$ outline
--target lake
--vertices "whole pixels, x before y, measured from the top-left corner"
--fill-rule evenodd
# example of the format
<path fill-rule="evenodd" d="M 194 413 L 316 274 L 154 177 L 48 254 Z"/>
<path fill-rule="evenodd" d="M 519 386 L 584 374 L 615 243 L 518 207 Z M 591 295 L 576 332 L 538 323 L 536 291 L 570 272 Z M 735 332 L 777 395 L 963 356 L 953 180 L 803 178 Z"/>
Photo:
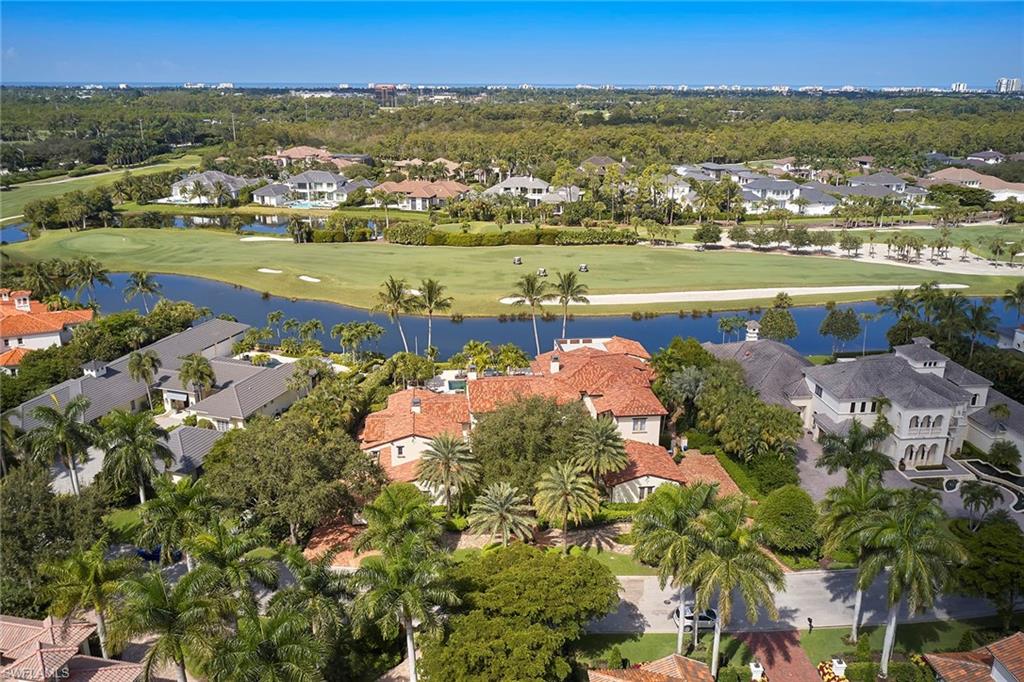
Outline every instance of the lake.
<path fill-rule="evenodd" d="M 402 350 L 400 335 L 386 316 L 332 303 L 276 297 L 263 298 L 260 292 L 207 279 L 175 275 L 156 275 L 164 296 L 173 300 L 188 300 L 197 305 L 211 308 L 215 314 L 229 313 L 245 324 L 266 327 L 266 314 L 275 310 L 283 311 L 286 319 L 290 317 L 303 321 L 315 318 L 321 320 L 327 332 L 320 336 L 326 350 L 338 350 L 337 341 L 330 338 L 329 331 L 333 325 L 344 322 L 373 320 L 387 330 L 376 349 L 389 354 Z M 569 322 L 567 335 L 571 337 L 603 337 L 618 335 L 638 340 L 652 351 L 664 346 L 675 336 L 692 336 L 702 341 L 722 341 L 722 336 L 717 327 L 718 318 L 747 313 L 743 312 L 721 312 L 695 319 L 671 314 L 635 321 L 628 316 L 577 316 Z M 444 358 L 459 350 L 470 339 L 487 340 L 495 345 L 511 341 L 532 354 L 534 343 L 530 320 L 502 322 L 495 318 L 467 318 L 461 323 L 452 322 L 446 315 L 434 318 L 434 344 L 439 348 L 439 357 Z M 792 313 L 801 334 L 790 344 L 802 354 L 829 354 L 832 348 L 831 340 L 820 336 L 817 331 L 826 313 L 823 306 L 793 308 Z M 128 304 L 122 298 L 128 274 L 115 272 L 111 277 L 113 287 L 99 287 L 95 295 L 102 311 L 107 313 L 127 309 L 144 310 L 140 298 Z M 401 320 L 412 351 L 426 347 L 426 318 L 407 316 Z M 867 325 L 867 348 L 887 348 L 885 332 L 896 321 L 893 315 L 885 315 Z M 561 335 L 561 318 L 546 322 L 538 319 L 542 350 L 551 349 L 554 339 Z M 1017 315 L 996 301 L 993 308 L 1003 324 L 1014 324 Z M 877 313 L 878 309 L 873 302 L 840 305 L 861 312 Z M 859 350 L 863 341 L 859 339 L 847 345 L 847 350 Z"/>
<path fill-rule="evenodd" d="M 7 226 L 0 227 L 0 243 L 11 244 L 27 240 L 28 236 L 26 230 L 28 223 L 18 223 Z"/>

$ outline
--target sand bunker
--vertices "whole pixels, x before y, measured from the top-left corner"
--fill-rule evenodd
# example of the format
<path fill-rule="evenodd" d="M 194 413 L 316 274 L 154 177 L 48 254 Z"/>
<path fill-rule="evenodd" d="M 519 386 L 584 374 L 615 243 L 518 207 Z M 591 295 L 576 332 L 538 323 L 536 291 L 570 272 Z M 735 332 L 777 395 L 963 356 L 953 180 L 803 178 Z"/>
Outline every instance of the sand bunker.
<path fill-rule="evenodd" d="M 256 242 L 269 241 L 288 242 L 292 242 L 293 240 L 289 238 L 285 238 L 264 236 L 249 236 L 240 238 L 240 242 Z"/>
<path fill-rule="evenodd" d="M 298 278 L 303 281 L 313 283 L 318 283 L 322 280 L 312 277 L 305 275 L 300 275 Z"/>
<path fill-rule="evenodd" d="M 258 272 L 262 273 L 271 274 L 281 274 L 282 270 L 273 269 L 269 268 L 258 268 Z"/>

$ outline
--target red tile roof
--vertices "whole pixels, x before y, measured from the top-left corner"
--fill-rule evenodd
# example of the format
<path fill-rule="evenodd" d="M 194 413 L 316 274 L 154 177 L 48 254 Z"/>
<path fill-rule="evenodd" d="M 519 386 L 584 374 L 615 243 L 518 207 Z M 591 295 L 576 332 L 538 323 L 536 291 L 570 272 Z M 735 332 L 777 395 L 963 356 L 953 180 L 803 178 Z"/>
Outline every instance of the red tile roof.
<path fill-rule="evenodd" d="M 79 654 L 81 644 L 87 640 L 96 627 L 92 623 L 81 621 L 59 621 L 49 617 L 42 621 L 0 615 L 0 655 L 10 663 L 0 669 L 0 679 L 45 680 L 59 679 L 74 682 L 133 682 L 139 678 L 142 672 L 142 665 L 102 659 Z"/>
<path fill-rule="evenodd" d="M 414 482 L 418 480 L 420 459 L 419 458 L 396 465 L 392 463 L 392 450 L 390 445 L 384 445 L 379 450 L 379 463 L 388 479 L 393 482 Z"/>
<path fill-rule="evenodd" d="M 665 657 L 642 665 L 637 668 L 632 668 L 617 670 L 589 670 L 588 674 L 590 682 L 617 682 L 623 680 L 633 682 L 713 682 L 709 667 L 699 661 L 674 654 Z"/>
<path fill-rule="evenodd" d="M 646 476 L 653 476 L 683 484 L 688 482 L 667 450 L 659 446 L 633 440 L 626 440 L 625 443 L 629 464 L 626 469 L 607 477 L 608 484 L 612 486 Z"/>
<path fill-rule="evenodd" d="M 363 558 L 378 553 L 373 551 L 369 551 L 361 554 L 357 558 L 352 548 L 352 542 L 366 527 L 356 525 L 339 518 L 322 525 L 315 529 L 303 553 L 308 560 L 316 560 L 334 548 L 340 549 L 332 561 L 332 566 L 353 568 L 358 566 Z"/>
<path fill-rule="evenodd" d="M 31 350 L 24 347 L 15 347 L 0 354 L 0 367 L 15 367 L 19 366 L 25 355 Z"/>
<path fill-rule="evenodd" d="M 389 395 L 387 408 L 367 416 L 359 438 L 365 451 L 399 439 L 415 435 L 426 438 L 432 438 L 443 433 L 461 436 L 464 429 L 468 430 L 470 422 L 469 405 L 465 394 L 440 394 L 424 389 L 412 388 Z M 412 402 L 414 398 L 419 398 L 421 405 L 419 413 L 413 412 Z"/>
<path fill-rule="evenodd" d="M 545 376 L 502 376 L 500 377 L 485 377 L 468 382 L 469 405 L 472 412 L 476 414 L 492 412 L 502 406 L 524 398 L 540 396 L 554 399 L 559 404 L 567 404 L 580 399 L 580 395 L 569 386 Z"/>
<path fill-rule="evenodd" d="M 617 336 L 613 336 L 603 344 L 607 351 L 613 353 L 618 353 L 635 356 L 645 359 L 650 359 L 651 355 L 641 343 L 637 341 Z"/>
<path fill-rule="evenodd" d="M 94 624 L 83 621 L 66 621 L 56 620 L 51 616 L 41 621 L 10 616 L 0 615 L 0 655 L 4 658 L 19 658 L 33 651 L 38 643 L 56 646 L 70 646 L 76 648 L 89 637 L 95 628 Z"/>
<path fill-rule="evenodd" d="M 47 305 L 35 300 L 30 301 L 29 310 L 20 310 L 12 301 L 0 301 L 0 336 L 7 338 L 37 334 L 59 332 L 65 327 L 90 321 L 93 317 L 92 309 L 50 311 Z"/>
<path fill-rule="evenodd" d="M 925 654 L 924 658 L 935 671 L 946 682 L 988 682 L 992 680 L 991 672 L 994 661 L 998 661 L 1005 669 L 1017 679 L 1024 679 L 1024 633 L 1019 632 L 970 652 L 960 652 Z"/>
<path fill-rule="evenodd" d="M 425 180 L 403 180 L 399 182 L 390 181 L 379 184 L 375 189 L 383 192 L 403 194 L 415 198 L 435 198 L 449 199 L 470 191 L 470 187 L 464 184 L 450 180 L 429 181 Z"/>
<path fill-rule="evenodd" d="M 719 495 L 727 495 L 740 494 L 741 490 L 715 456 L 703 454 L 696 450 L 687 450 L 678 466 L 687 484 L 691 484 L 699 482 L 710 483 L 718 483 Z"/>

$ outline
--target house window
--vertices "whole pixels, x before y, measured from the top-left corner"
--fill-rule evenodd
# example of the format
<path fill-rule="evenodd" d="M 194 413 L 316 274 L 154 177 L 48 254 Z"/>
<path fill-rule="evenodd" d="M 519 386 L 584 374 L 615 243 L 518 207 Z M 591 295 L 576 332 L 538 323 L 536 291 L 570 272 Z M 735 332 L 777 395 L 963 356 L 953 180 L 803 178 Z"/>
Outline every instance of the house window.
<path fill-rule="evenodd" d="M 821 386 L 819 385 L 815 385 L 815 387 L 814 391 L 816 396 L 821 397 L 823 394 L 823 390 Z"/>
<path fill-rule="evenodd" d="M 654 492 L 655 488 L 654 486 L 639 486 L 639 501 L 645 500 L 648 496 Z"/>
<path fill-rule="evenodd" d="M 849 412 L 852 414 L 856 412 L 856 403 L 851 403 Z"/>
<path fill-rule="evenodd" d="M 975 406 L 978 404 L 979 394 L 973 393 L 972 394 L 970 405 Z"/>
<path fill-rule="evenodd" d="M 404 446 L 400 445 L 396 446 L 396 456 L 400 458 L 405 456 L 404 455 Z"/>
<path fill-rule="evenodd" d="M 877 403 L 874 401 L 871 402 L 870 411 L 873 413 L 877 411 Z"/>
<path fill-rule="evenodd" d="M 646 417 L 634 417 L 632 420 L 632 430 L 634 433 L 646 431 L 646 425 L 647 421 Z"/>
<path fill-rule="evenodd" d="M 861 402 L 860 405 L 860 412 L 862 413 L 866 412 L 867 406 L 866 402 Z"/>

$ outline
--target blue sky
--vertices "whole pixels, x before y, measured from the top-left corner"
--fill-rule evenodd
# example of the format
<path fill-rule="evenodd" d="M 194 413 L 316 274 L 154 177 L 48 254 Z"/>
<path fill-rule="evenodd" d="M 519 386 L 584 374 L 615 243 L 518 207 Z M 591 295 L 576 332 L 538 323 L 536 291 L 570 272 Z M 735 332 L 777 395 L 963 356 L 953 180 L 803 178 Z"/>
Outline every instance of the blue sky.
<path fill-rule="evenodd" d="M 566 3 L 388 3 L 150 2 L 96 3 L 16 2 L 2 1 L 2 82 L 111 81 L 144 82 L 220 81 L 247 82 L 358 82 L 465 83 L 494 82 L 552 84 L 599 83 L 660 84 L 703 83 L 863 85 L 948 85 L 955 80 L 990 87 L 998 76 L 1020 76 L 1024 70 L 1024 2 L 942 2 L 876 3 L 870 2 Z"/>

